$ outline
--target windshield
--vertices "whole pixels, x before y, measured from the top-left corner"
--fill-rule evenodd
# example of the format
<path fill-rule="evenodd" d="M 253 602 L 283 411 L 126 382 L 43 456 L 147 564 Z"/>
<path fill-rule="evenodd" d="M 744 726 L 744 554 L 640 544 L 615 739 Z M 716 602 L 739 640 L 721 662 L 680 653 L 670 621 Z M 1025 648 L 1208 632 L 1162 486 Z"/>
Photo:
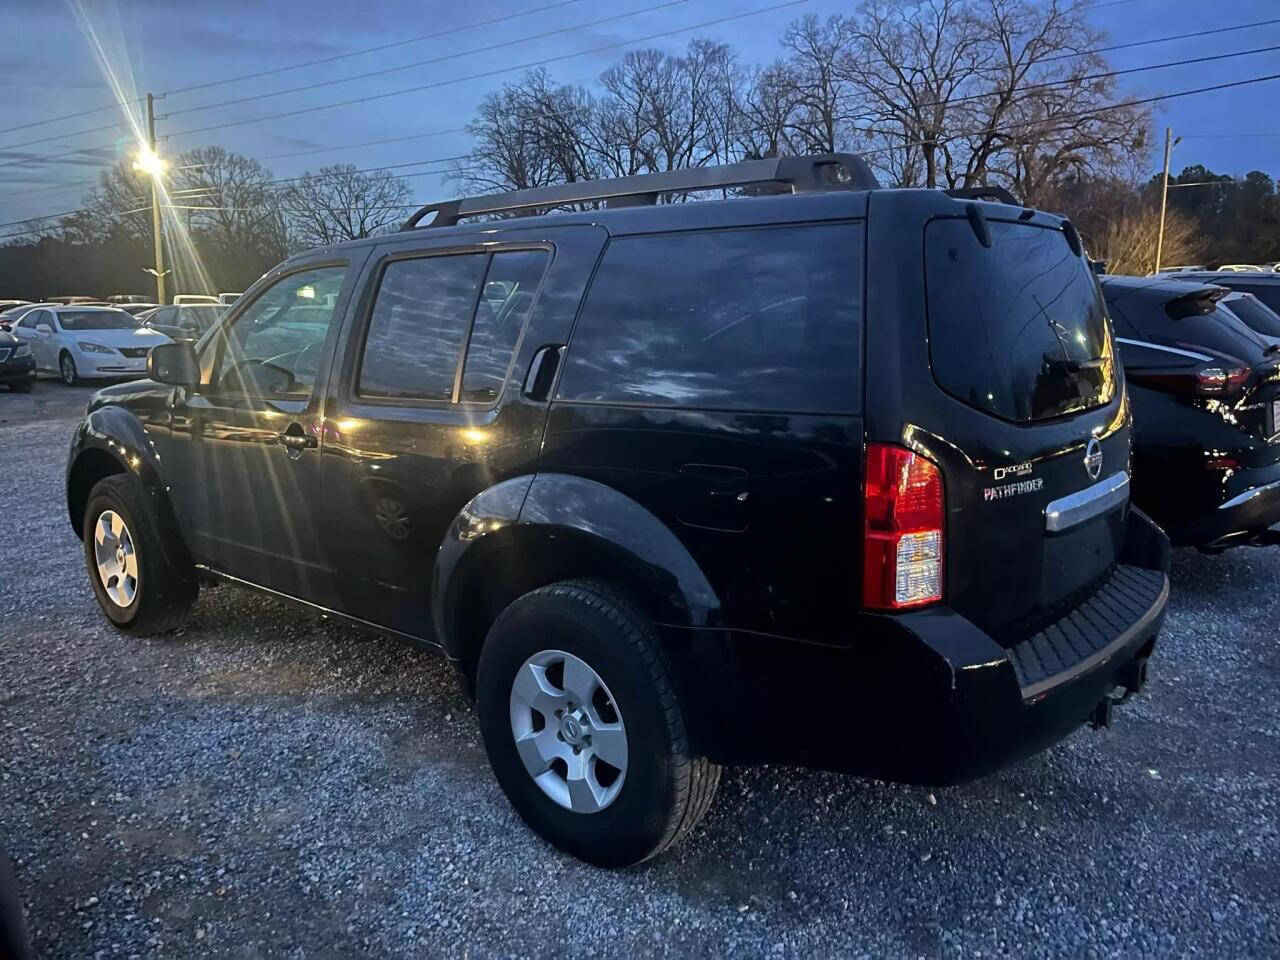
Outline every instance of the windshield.
<path fill-rule="evenodd" d="M 123 310 L 103 310 L 88 311 L 59 311 L 58 320 L 64 330 L 76 331 L 120 329 L 132 329 L 140 326 L 140 321 Z"/>
<path fill-rule="evenodd" d="M 1226 299 L 1221 304 L 1253 330 L 1267 337 L 1280 338 L 1280 316 L 1250 295 Z"/>
<path fill-rule="evenodd" d="M 225 305 L 194 305 L 183 308 L 194 314 L 201 327 L 206 327 L 217 321 L 220 317 L 226 313 L 229 307 Z"/>
<path fill-rule="evenodd" d="M 1103 303 L 1095 277 L 1083 259 L 1072 251 L 1062 230 L 1027 224 L 988 220 L 992 244 L 983 248 L 966 218 L 933 220 L 925 229 L 925 257 L 931 366 L 938 383 L 958 400 L 1004 419 L 1021 422 L 1053 418 L 1107 404 L 1115 392 L 1113 349 L 1107 330 Z"/>

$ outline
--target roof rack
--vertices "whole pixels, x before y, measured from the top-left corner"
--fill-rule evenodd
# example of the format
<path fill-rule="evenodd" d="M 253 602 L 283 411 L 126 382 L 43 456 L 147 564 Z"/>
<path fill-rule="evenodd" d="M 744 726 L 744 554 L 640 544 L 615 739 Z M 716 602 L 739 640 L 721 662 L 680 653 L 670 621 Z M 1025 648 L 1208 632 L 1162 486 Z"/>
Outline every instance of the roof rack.
<path fill-rule="evenodd" d="M 498 194 L 447 201 L 424 206 L 403 223 L 402 230 L 416 229 L 425 216 L 435 213 L 427 227 L 453 226 L 464 217 L 559 206 L 572 203 L 602 201 L 609 207 L 653 205 L 660 194 L 763 185 L 783 186 L 793 193 L 877 189 L 879 185 L 872 171 L 862 158 L 852 154 L 822 154 L 745 161 L 721 166 L 700 167 L 618 178 L 568 183 Z"/>
<path fill-rule="evenodd" d="M 948 196 L 958 199 L 981 200 L 994 200 L 998 202 L 1014 206 L 1023 206 L 1008 189 L 997 186 L 979 186 L 981 187 L 948 189 L 944 191 Z"/>

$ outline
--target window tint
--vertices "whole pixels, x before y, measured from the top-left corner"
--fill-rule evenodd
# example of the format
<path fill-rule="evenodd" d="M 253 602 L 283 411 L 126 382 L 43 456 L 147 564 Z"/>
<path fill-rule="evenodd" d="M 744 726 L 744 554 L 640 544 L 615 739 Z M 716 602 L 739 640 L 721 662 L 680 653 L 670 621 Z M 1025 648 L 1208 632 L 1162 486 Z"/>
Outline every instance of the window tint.
<path fill-rule="evenodd" d="M 717 231 L 624 238 L 611 241 L 586 300 L 569 349 L 559 396 L 568 400 L 740 409 L 854 411 L 859 404 L 862 232 L 859 226 L 847 224 Z"/>
<path fill-rule="evenodd" d="M 936 380 L 947 392 L 971 406 L 1009 420 L 1021 422 L 1051 418 L 1109 403 L 1115 388 L 1114 360 L 1098 283 L 1084 260 L 1073 252 L 1061 230 L 1020 223 L 988 221 L 992 244 L 983 248 L 966 218 L 933 221 L 925 228 L 925 260 L 931 364 Z"/>
<path fill-rule="evenodd" d="M 1244 294 L 1224 300 L 1222 305 L 1257 333 L 1274 338 L 1280 338 L 1280 317 L 1251 294 Z"/>
<path fill-rule="evenodd" d="M 285 276 L 259 296 L 236 321 L 224 339 L 213 383 L 229 392 L 309 396 L 315 382 L 321 350 L 334 316 L 337 301 L 347 270 L 346 265 L 314 268 Z"/>
<path fill-rule="evenodd" d="M 476 304 L 487 259 L 483 253 L 393 261 L 384 269 L 370 322 L 358 382 L 358 393 L 365 397 L 451 400 L 465 333 Z"/>
<path fill-rule="evenodd" d="M 488 403 L 496 400 L 501 391 L 518 337 L 532 309 L 536 293 L 549 258 L 545 250 L 499 252 L 492 257 L 468 343 L 462 381 L 461 400 Z"/>
<path fill-rule="evenodd" d="M 1273 311 L 1280 312 L 1280 283 L 1238 281 L 1227 283 L 1231 288 L 1252 294 L 1265 305 Z"/>

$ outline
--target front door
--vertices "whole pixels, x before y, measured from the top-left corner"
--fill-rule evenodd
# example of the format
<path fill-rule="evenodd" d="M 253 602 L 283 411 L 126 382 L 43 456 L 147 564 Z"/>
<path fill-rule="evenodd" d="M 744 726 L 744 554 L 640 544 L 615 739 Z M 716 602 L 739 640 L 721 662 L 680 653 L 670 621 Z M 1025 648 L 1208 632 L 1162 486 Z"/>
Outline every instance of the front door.
<path fill-rule="evenodd" d="M 576 307 L 605 235 L 597 226 L 540 227 L 504 233 L 497 244 L 490 234 L 434 240 L 425 229 L 388 240 L 376 250 L 366 269 L 370 294 L 349 325 L 326 403 L 326 442 L 323 450 L 326 554 L 332 559 L 341 609 L 358 617 L 426 640 L 432 637 L 429 600 L 435 555 L 452 521 L 474 496 L 507 479 L 535 472 L 546 415 L 546 398 L 524 388 L 533 357 L 566 342 Z"/>
<path fill-rule="evenodd" d="M 301 598 L 323 602 L 330 587 L 329 570 L 318 539 L 323 389 L 339 325 L 358 267 L 346 262 L 322 262 L 293 266 L 260 291 L 205 344 L 201 357 L 202 386 L 195 390 L 175 390 L 171 415 L 172 428 L 167 451 L 175 508 L 196 558 L 238 578 Z"/>

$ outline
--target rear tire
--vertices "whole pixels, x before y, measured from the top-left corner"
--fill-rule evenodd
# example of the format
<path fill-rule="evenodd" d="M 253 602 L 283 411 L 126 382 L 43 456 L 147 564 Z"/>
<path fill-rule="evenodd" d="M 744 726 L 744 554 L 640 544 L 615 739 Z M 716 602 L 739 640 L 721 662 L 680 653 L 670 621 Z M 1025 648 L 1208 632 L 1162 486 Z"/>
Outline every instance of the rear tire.
<path fill-rule="evenodd" d="M 701 820 L 712 802 L 720 777 L 720 767 L 693 753 L 668 660 L 651 621 L 631 598 L 607 582 L 573 579 L 541 588 L 516 599 L 495 621 L 482 647 L 477 672 L 478 713 L 486 749 L 498 781 L 516 810 L 531 828 L 565 852 L 602 867 L 621 867 L 648 859 L 680 840 Z M 529 670 L 542 671 L 533 690 L 547 712 L 526 709 L 516 682 L 529 679 Z M 588 795 L 569 766 L 579 754 L 594 774 Z M 589 737 L 579 749 L 577 719 L 568 727 L 557 712 L 567 705 L 581 718 Z M 605 752 L 605 732 L 625 739 L 609 755 L 618 768 L 589 753 Z M 521 739 L 525 757 L 530 757 L 528 738 L 543 734 L 530 767 L 517 745 L 517 726 L 526 723 Z M 534 780 L 543 749 L 567 752 Z M 582 689 L 582 677 L 589 677 L 592 696 L 577 696 L 571 690 Z M 529 727 L 524 719 L 538 713 L 543 719 Z"/>
<path fill-rule="evenodd" d="M 171 521 L 159 515 L 141 481 L 132 474 L 116 474 L 99 481 L 90 492 L 82 529 L 88 575 L 98 603 L 116 628 L 133 635 L 146 636 L 173 630 L 184 623 L 198 594 L 198 585 L 188 553 Z"/>
<path fill-rule="evenodd" d="M 78 384 L 80 380 L 74 360 L 69 353 L 63 352 L 59 358 L 59 372 L 63 383 L 68 386 L 74 386 Z"/>

